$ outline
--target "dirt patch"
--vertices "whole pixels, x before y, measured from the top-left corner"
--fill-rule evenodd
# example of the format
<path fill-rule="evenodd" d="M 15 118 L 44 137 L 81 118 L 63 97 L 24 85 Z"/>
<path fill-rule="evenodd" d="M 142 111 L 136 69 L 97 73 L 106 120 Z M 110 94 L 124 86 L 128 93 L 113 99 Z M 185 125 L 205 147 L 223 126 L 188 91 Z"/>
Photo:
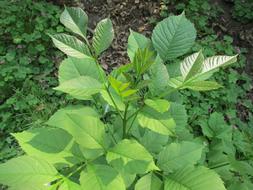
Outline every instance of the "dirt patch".
<path fill-rule="evenodd" d="M 117 0 L 98 0 L 91 3 L 85 1 L 81 1 L 80 6 L 86 11 L 89 16 L 89 26 L 94 30 L 96 23 L 100 21 L 101 19 L 109 17 L 112 21 L 114 26 L 115 34 L 115 38 L 111 47 L 102 55 L 101 59 L 101 63 L 106 70 L 111 69 L 120 65 L 128 63 L 129 61 L 126 51 L 127 49 L 127 42 L 129 34 L 130 29 L 141 33 L 147 36 L 150 36 L 152 30 L 152 26 L 149 23 L 148 19 L 153 15 L 157 13 L 159 8 L 159 4 L 156 0 L 156 2 L 141 0 L 127 0 L 123 1 Z"/>
<path fill-rule="evenodd" d="M 244 24 L 233 19 L 232 16 L 233 3 L 231 1 L 217 0 L 210 0 L 211 4 L 216 4 L 222 8 L 224 10 L 220 18 L 218 23 L 213 23 L 217 26 L 216 28 L 216 32 L 219 33 L 224 34 L 222 35 L 227 34 L 233 37 L 234 42 L 233 40 L 234 46 L 236 46 L 241 48 L 245 48 L 249 51 L 246 54 L 247 61 L 246 62 L 245 70 L 253 79 L 253 22 L 248 23 Z"/>

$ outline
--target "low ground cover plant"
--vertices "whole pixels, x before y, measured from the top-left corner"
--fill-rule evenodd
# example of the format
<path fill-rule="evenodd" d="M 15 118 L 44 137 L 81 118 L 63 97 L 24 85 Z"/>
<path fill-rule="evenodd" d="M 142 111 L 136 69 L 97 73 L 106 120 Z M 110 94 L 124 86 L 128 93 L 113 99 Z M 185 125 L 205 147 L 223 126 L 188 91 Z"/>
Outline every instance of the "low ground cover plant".
<path fill-rule="evenodd" d="M 218 82 L 207 80 L 221 68 L 236 62 L 236 56 L 214 56 L 205 58 L 201 51 L 185 57 L 178 65 L 179 75 L 174 77 L 170 77 L 164 62 L 183 56 L 193 45 L 196 37 L 196 32 L 192 23 L 185 17 L 184 13 L 177 16 L 170 16 L 157 24 L 150 39 L 132 30 L 128 39 L 128 47 L 127 51 L 130 59 L 129 63 L 114 70 L 110 73 L 104 72 L 99 63 L 99 56 L 111 45 L 114 35 L 111 19 L 103 19 L 97 24 L 91 40 L 87 39 L 87 29 L 88 17 L 84 11 L 78 8 L 66 8 L 62 14 L 60 19 L 63 25 L 72 31 L 75 35 L 63 34 L 51 35 L 54 45 L 69 56 L 61 64 L 59 70 L 59 85 L 56 90 L 66 93 L 79 100 L 83 100 L 85 105 L 71 106 L 59 110 L 46 122 L 47 126 L 12 134 L 16 138 L 26 155 L 12 159 L 5 163 L 0 165 L 0 182 L 14 189 L 48 189 L 52 190 L 93 189 L 99 190 L 106 189 L 131 189 L 140 190 L 145 189 L 210 190 L 214 189 L 221 190 L 226 189 L 224 183 L 228 180 L 234 179 L 235 185 L 231 189 L 236 187 L 237 183 L 245 182 L 245 187 L 250 187 L 250 180 L 253 170 L 248 160 L 241 160 L 232 142 L 233 128 L 227 125 L 219 114 L 215 113 L 211 116 L 207 126 L 203 125 L 199 131 L 187 127 L 187 115 L 184 106 L 174 100 L 173 93 L 180 90 L 208 91 L 217 89 L 222 87 Z M 219 176 L 221 166 L 223 175 Z"/>

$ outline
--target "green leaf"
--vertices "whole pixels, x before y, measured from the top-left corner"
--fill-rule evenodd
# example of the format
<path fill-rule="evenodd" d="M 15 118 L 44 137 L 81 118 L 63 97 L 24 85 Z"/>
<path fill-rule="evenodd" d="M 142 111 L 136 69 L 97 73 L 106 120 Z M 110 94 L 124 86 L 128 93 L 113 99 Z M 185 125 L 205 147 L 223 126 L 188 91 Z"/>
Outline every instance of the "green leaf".
<path fill-rule="evenodd" d="M 64 82 L 59 85 L 59 86 L 53 89 L 61 91 L 67 93 L 75 98 L 83 100 L 87 100 L 91 99 L 91 96 L 98 93 L 102 90 L 102 84 L 95 79 L 88 76 L 81 76 Z"/>
<path fill-rule="evenodd" d="M 162 182 L 155 174 L 151 173 L 149 173 L 138 180 L 135 186 L 135 190 L 161 190 L 162 188 Z"/>
<path fill-rule="evenodd" d="M 97 117 L 98 119 L 99 115 L 98 114 L 93 108 L 84 106 L 68 106 L 68 107 L 61 109 L 60 109 L 55 113 L 50 118 L 47 122 L 46 124 L 51 125 L 49 126 L 60 127 L 66 125 L 66 121 L 67 123 L 68 121 L 67 115 L 69 114 L 73 114 L 81 116 L 80 117 L 84 115 L 88 116 Z"/>
<path fill-rule="evenodd" d="M 87 167 L 87 171 L 82 172 L 80 177 L 80 181 L 82 189 L 83 190 L 115 190 L 125 190 L 126 188 L 124 182 L 122 178 L 116 170 L 111 167 L 107 165 L 95 165 L 89 164 Z"/>
<path fill-rule="evenodd" d="M 58 173 L 56 169 L 51 165 L 45 161 L 41 159 L 39 159 L 35 157 L 26 156 L 22 156 L 20 157 L 14 158 L 0 165 L 0 183 L 3 184 L 10 186 L 12 189 L 19 190 L 29 189 L 44 190 L 48 188 L 47 185 L 52 181 L 56 179 L 57 179 L 57 175 Z"/>
<path fill-rule="evenodd" d="M 150 67 L 152 65 L 155 63 L 156 55 L 155 57 L 155 52 L 148 49 L 149 48 L 146 48 L 142 49 L 137 49 L 137 50 L 134 56 L 133 63 L 133 67 L 136 73 L 137 73 L 137 77 L 138 77 L 142 74 L 146 72 Z"/>
<path fill-rule="evenodd" d="M 60 20 L 62 24 L 73 32 L 85 38 L 86 38 L 87 27 L 88 23 L 88 17 L 86 13 L 80 8 L 76 7 L 65 7 L 65 9 L 61 15 L 60 18 Z"/>
<path fill-rule="evenodd" d="M 145 104 L 152 108 L 161 113 L 163 113 L 169 110 L 170 104 L 167 100 L 163 99 L 147 99 L 143 102 L 145 102 Z"/>
<path fill-rule="evenodd" d="M 50 190 L 82 190 L 81 186 L 78 184 L 74 182 L 73 182 L 67 178 L 63 178 L 63 182 L 58 188 L 58 184 L 56 184 L 52 186 L 49 187 L 51 187 Z"/>
<path fill-rule="evenodd" d="M 193 54 L 187 57 L 181 62 L 180 67 L 181 73 L 184 79 L 184 81 L 186 81 L 194 76 L 199 73 L 202 69 L 204 58 L 204 57 L 201 51 L 198 52 Z"/>
<path fill-rule="evenodd" d="M 180 56 L 186 53 L 191 47 L 194 43 L 196 36 L 196 31 L 193 24 L 188 20 L 186 18 L 184 14 L 182 13 L 181 15 L 177 16 L 171 16 L 165 19 L 157 24 L 153 31 L 152 38 L 152 40 L 154 47 L 160 56 L 164 61 L 170 60 Z"/>
<path fill-rule="evenodd" d="M 218 175 L 213 171 L 205 167 L 196 167 L 198 168 L 190 167 L 185 167 L 181 169 L 172 174 L 169 175 L 165 181 L 165 183 L 164 190 L 215 190 L 227 190 L 224 186 L 223 182 Z"/>
<path fill-rule="evenodd" d="M 75 149 L 78 145 L 74 142 L 72 137 L 68 133 L 63 130 L 59 128 L 36 128 L 18 133 L 12 134 L 18 142 L 22 149 L 30 156 L 35 156 L 48 161 L 51 164 L 65 164 L 72 165 L 81 162 L 84 158 L 75 152 Z"/>
<path fill-rule="evenodd" d="M 158 133 L 156 133 L 150 130 L 145 130 L 145 132 L 143 136 L 138 138 L 138 139 L 140 142 L 149 152 L 157 154 L 160 152 L 167 143 L 169 138 L 167 135 L 162 135 Z"/>
<path fill-rule="evenodd" d="M 80 58 L 90 58 L 91 55 L 89 49 L 86 44 L 81 41 L 78 39 L 76 37 L 65 34 L 57 34 L 53 35 L 50 35 L 56 47 L 66 54 L 73 57 Z"/>
<path fill-rule="evenodd" d="M 102 68 L 100 67 L 99 66 L 100 71 L 99 71 L 97 66 L 95 60 L 91 58 L 85 58 L 81 59 L 70 57 L 66 59 L 65 58 L 62 62 L 59 69 L 59 82 L 62 83 L 69 80 L 80 77 L 81 76 L 88 76 L 93 78 L 101 82 L 103 82 L 103 78 L 105 78 L 105 74 Z M 100 73 L 102 73 L 102 77 L 101 79 Z"/>
<path fill-rule="evenodd" d="M 184 141 L 180 143 L 172 143 L 166 146 L 164 150 L 159 153 L 158 158 L 158 166 L 163 170 L 169 172 L 184 167 L 188 165 L 192 165 L 196 164 L 198 160 L 200 160 L 202 152 L 203 146 L 199 144 L 191 142 Z"/>
<path fill-rule="evenodd" d="M 148 107 L 144 107 L 141 112 L 140 111 L 137 117 L 139 123 L 141 127 L 148 128 L 151 130 L 160 134 L 173 136 L 174 134 L 175 136 L 175 123 L 173 119 L 168 112 L 161 113 L 153 109 Z"/>
<path fill-rule="evenodd" d="M 171 78 L 169 79 L 168 84 L 170 87 L 180 89 L 183 85 L 183 77 L 179 76 L 180 77 Z"/>
<path fill-rule="evenodd" d="M 114 36 L 114 32 L 111 20 L 109 19 L 103 19 L 98 23 L 94 32 L 93 40 L 93 44 L 92 45 L 95 51 L 97 57 L 99 55 L 108 48 L 111 44 L 113 40 Z"/>
<path fill-rule="evenodd" d="M 129 82 L 125 83 L 120 81 L 116 79 L 110 75 L 108 78 L 109 81 L 112 87 L 115 91 L 122 99 L 123 101 L 123 99 L 135 94 L 136 94 L 137 90 L 129 88 L 130 84 Z"/>
<path fill-rule="evenodd" d="M 111 95 L 115 103 L 120 111 L 124 111 L 125 109 L 125 105 L 123 101 L 122 97 L 119 96 L 113 89 L 109 88 L 110 92 Z M 102 90 L 101 92 L 100 90 L 100 93 L 103 99 L 111 106 L 115 108 L 115 106 L 110 96 L 106 90 Z"/>
<path fill-rule="evenodd" d="M 162 92 L 164 92 L 164 89 L 168 86 L 169 76 L 166 66 L 163 63 L 160 57 L 158 56 L 157 56 L 155 64 L 152 65 L 150 69 L 150 76 L 151 82 L 149 86 L 149 88 L 152 94 L 154 95 L 158 95 Z"/>
<path fill-rule="evenodd" d="M 208 137 L 215 137 L 220 139 L 224 139 L 231 140 L 232 138 L 232 127 L 226 124 L 226 123 L 222 114 L 220 113 L 215 112 L 211 114 L 208 121 L 208 126 L 202 125 L 201 125 L 203 133 Z"/>
<path fill-rule="evenodd" d="M 99 156 L 104 153 L 104 150 L 106 146 L 105 137 L 105 129 L 104 125 L 99 119 L 84 112 L 83 111 L 83 115 L 69 112 L 65 113 L 59 112 L 52 116 L 49 121 L 48 124 L 61 128 L 65 130 L 70 134 L 72 135 L 76 142 L 82 146 L 83 148 L 82 150 L 86 158 L 93 158 Z M 59 119 L 62 119 L 62 121 L 57 123 L 53 123 L 56 121 L 59 121 Z"/>
<path fill-rule="evenodd" d="M 210 57 L 204 60 L 203 65 L 203 67 L 201 73 L 195 76 L 195 80 L 205 80 L 211 77 L 214 72 L 219 71 L 217 70 L 221 67 L 224 67 L 233 63 L 237 61 L 237 55 L 233 56 L 216 56 Z"/>
<path fill-rule="evenodd" d="M 128 172 L 132 174 L 138 173 L 140 174 L 145 173 L 149 171 L 156 170 L 158 169 L 155 164 L 151 155 L 144 147 L 135 140 L 131 140 L 125 139 L 119 142 L 119 143 L 109 150 L 106 156 L 107 161 L 114 166 L 114 162 L 121 161 L 123 166 L 126 170 Z"/>
<path fill-rule="evenodd" d="M 182 140 L 192 140 L 193 138 L 193 134 L 189 131 L 187 123 L 188 119 L 188 116 L 184 105 L 179 104 L 174 102 L 171 102 L 171 105 L 169 111 L 176 124 L 176 133 L 179 139 Z"/>
<path fill-rule="evenodd" d="M 223 87 L 223 86 L 214 81 L 190 81 L 192 82 L 187 82 L 180 87 L 183 89 L 187 88 L 189 89 L 197 91 L 206 91 L 213 90 Z"/>
<path fill-rule="evenodd" d="M 151 40 L 146 37 L 143 35 L 133 31 L 134 30 L 130 30 L 130 34 L 128 38 L 128 43 L 127 52 L 129 57 L 131 61 L 132 62 L 133 62 L 135 54 L 138 49 L 142 49 L 143 50 L 145 48 L 149 47 L 151 44 Z"/>

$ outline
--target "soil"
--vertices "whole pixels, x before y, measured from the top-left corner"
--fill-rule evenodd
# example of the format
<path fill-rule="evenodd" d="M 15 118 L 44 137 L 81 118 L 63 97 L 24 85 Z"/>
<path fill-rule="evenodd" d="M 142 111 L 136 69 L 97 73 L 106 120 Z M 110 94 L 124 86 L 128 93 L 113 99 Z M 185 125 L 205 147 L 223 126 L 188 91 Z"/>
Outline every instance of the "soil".
<path fill-rule="evenodd" d="M 78 6 L 84 9 L 89 14 L 89 24 L 93 30 L 97 22 L 103 18 L 110 17 L 114 25 L 115 34 L 116 36 L 111 48 L 104 53 L 101 60 L 104 69 L 109 70 L 120 65 L 128 63 L 129 60 L 126 54 L 127 44 L 127 40 L 130 28 L 135 31 L 137 31 L 149 37 L 153 28 L 153 27 L 149 22 L 149 17 L 154 16 L 159 17 L 160 1 L 158 0 L 80 0 L 77 4 L 72 0 L 54 0 L 53 2 L 60 4 L 68 4 L 72 6 Z M 215 26 L 214 29 L 218 35 L 229 35 L 233 37 L 235 46 L 239 48 L 247 48 L 248 52 L 246 55 L 247 59 L 245 70 L 253 79 L 253 22 L 244 24 L 235 20 L 232 16 L 232 12 L 233 2 L 230 0 L 210 0 L 210 4 L 216 4 L 221 7 L 224 11 L 220 16 L 220 20 L 210 23 L 210 26 Z"/>

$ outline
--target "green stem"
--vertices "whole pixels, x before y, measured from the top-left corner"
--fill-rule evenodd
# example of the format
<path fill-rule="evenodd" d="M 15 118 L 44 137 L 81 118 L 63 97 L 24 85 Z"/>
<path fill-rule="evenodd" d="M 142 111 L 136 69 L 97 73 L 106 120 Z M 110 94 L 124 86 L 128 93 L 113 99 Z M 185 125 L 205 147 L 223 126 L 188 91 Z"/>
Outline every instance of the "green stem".
<path fill-rule="evenodd" d="M 219 164 L 210 168 L 211 169 L 215 169 L 226 166 L 230 164 L 229 162 L 224 162 L 226 163 Z"/>
<path fill-rule="evenodd" d="M 119 114 L 122 120 L 123 120 L 123 117 L 116 103 L 109 90 L 109 88 L 110 87 L 106 86 L 106 82 L 104 78 L 102 72 L 101 74 L 101 70 L 99 66 L 99 63 L 96 57 L 95 59 L 96 65 L 99 72 L 100 76 L 103 80 L 103 83 L 104 87 L 113 103 L 114 106 L 116 110 Z"/>
<path fill-rule="evenodd" d="M 81 169 L 86 166 L 87 163 L 84 163 L 82 164 L 73 171 L 67 175 L 67 179 L 68 178 L 73 175 Z"/>
<path fill-rule="evenodd" d="M 123 120 L 123 138 L 125 138 L 127 133 L 127 111 L 129 106 L 128 102 L 125 107 L 124 115 Z"/>

